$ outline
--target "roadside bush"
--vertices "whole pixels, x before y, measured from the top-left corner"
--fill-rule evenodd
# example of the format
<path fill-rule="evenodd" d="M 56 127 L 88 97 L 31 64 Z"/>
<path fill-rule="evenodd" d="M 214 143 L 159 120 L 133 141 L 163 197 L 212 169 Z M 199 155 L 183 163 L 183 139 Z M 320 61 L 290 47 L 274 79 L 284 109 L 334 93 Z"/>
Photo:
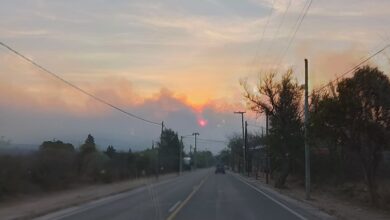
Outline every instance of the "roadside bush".
<path fill-rule="evenodd" d="M 81 177 L 82 181 L 93 182 L 103 181 L 106 180 L 107 182 L 107 163 L 109 162 L 109 158 L 104 154 L 96 151 L 88 154 L 83 157 L 82 164 Z"/>
<path fill-rule="evenodd" d="M 30 181 L 30 175 L 31 171 L 28 168 L 31 161 L 31 156 L 20 156 L 2 155 L 0 158 L 0 198 L 10 194 L 25 192 L 29 189 Z"/>
<path fill-rule="evenodd" d="M 32 177 L 33 177 L 33 181 L 40 185 L 44 190 L 48 190 L 60 188 L 65 188 L 69 186 L 75 180 L 77 176 L 75 164 L 76 160 L 76 153 L 73 145 L 64 143 L 60 141 L 46 141 L 42 143 L 34 161 Z"/>

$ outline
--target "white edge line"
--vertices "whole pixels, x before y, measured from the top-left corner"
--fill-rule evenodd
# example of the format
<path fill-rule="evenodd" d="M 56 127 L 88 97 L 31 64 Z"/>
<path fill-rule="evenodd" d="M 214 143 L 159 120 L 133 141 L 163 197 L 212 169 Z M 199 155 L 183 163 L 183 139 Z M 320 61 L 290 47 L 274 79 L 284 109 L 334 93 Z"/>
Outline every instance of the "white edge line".
<path fill-rule="evenodd" d="M 180 200 L 174 204 L 168 211 L 170 213 L 176 209 L 177 207 L 181 202 Z"/>
<path fill-rule="evenodd" d="M 303 220 L 307 220 L 308 219 L 304 217 L 290 208 L 265 193 L 256 187 L 248 183 L 244 180 L 241 179 L 241 177 L 237 177 L 236 175 L 232 175 L 235 176 L 240 181 L 244 183 L 253 189 L 265 196 L 271 200 L 287 210 L 299 218 Z"/>

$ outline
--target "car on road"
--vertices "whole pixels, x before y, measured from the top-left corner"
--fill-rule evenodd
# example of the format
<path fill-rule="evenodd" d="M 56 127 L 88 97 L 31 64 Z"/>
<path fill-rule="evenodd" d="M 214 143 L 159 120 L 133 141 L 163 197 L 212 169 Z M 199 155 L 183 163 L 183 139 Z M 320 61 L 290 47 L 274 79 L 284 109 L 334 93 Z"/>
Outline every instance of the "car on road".
<path fill-rule="evenodd" d="M 215 174 L 216 174 L 220 173 L 225 174 L 225 170 L 224 165 L 220 164 L 219 163 L 216 167 Z"/>

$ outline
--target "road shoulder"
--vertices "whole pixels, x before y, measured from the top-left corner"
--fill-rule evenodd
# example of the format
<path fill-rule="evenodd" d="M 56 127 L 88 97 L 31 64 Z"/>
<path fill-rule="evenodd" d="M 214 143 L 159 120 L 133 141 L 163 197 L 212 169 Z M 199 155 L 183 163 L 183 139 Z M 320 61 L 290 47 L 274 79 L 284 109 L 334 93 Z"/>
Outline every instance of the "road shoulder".
<path fill-rule="evenodd" d="M 14 201 L 10 203 L 4 203 L 0 205 L 0 219 L 29 219 L 40 216 L 63 209 L 69 208 L 118 194 L 132 190 L 146 185 L 150 183 L 155 183 L 171 179 L 178 176 L 175 174 L 160 175 L 158 182 L 155 177 L 141 178 L 107 184 L 94 185 L 73 189 L 47 194 L 40 196 L 28 196 L 25 198 L 18 201 Z"/>
<path fill-rule="evenodd" d="M 322 219 L 326 220 L 331 219 L 336 219 L 336 218 L 320 210 L 320 209 L 309 204 L 282 194 L 276 191 L 269 186 L 261 182 L 249 177 L 235 173 L 229 172 L 229 174 L 235 177 L 241 181 L 248 184 L 260 193 L 266 196 L 282 207 L 295 215 L 301 219 Z"/>

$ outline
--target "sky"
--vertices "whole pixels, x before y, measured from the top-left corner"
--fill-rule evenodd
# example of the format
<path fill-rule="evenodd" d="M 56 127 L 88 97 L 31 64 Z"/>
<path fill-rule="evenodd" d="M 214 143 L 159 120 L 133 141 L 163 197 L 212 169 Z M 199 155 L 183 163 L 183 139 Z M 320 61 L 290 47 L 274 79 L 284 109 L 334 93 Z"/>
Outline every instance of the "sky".
<path fill-rule="evenodd" d="M 289 68 L 293 69 L 298 82 L 303 82 L 303 58 L 309 59 L 310 89 L 318 87 L 333 79 L 366 57 L 390 43 L 390 0 L 367 1 L 361 0 L 313 0 L 303 22 L 293 38 L 295 24 L 308 0 L 166 0 L 162 1 L 94 0 L 1 0 L 0 15 L 0 41 L 7 44 L 48 69 L 85 90 L 125 110 L 152 121 L 162 122 L 182 135 L 200 132 L 200 138 L 222 140 L 241 131 L 241 118 L 232 111 L 246 110 L 242 87 L 238 81 L 247 80 L 251 87 L 268 71 L 277 69 L 280 75 Z M 45 140 L 58 139 L 80 145 L 90 132 L 102 149 L 111 144 L 121 149 L 131 148 L 137 150 L 149 147 L 158 140 L 161 128 L 129 117 L 98 102 L 65 85 L 32 65 L 27 63 L 5 49 L 0 47 L 0 134 L 14 143 L 38 144 Z M 386 50 L 370 61 L 371 65 L 377 66 L 388 75 L 390 71 L 390 51 Z M 200 141 L 199 148 L 217 152 L 224 147 L 223 143 Z M 246 117 L 251 124 L 264 125 L 264 117 L 248 111 Z M 186 150 L 193 142 L 193 138 L 185 138 Z M 260 132 L 258 127 L 250 127 L 251 132 Z"/>

